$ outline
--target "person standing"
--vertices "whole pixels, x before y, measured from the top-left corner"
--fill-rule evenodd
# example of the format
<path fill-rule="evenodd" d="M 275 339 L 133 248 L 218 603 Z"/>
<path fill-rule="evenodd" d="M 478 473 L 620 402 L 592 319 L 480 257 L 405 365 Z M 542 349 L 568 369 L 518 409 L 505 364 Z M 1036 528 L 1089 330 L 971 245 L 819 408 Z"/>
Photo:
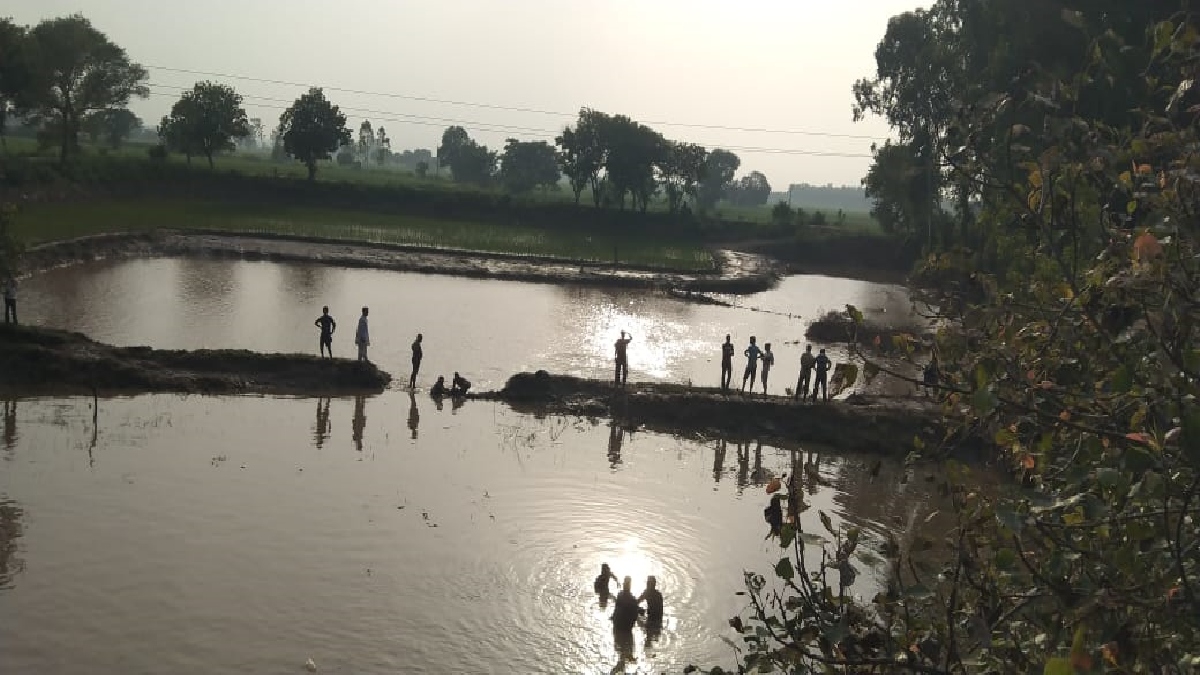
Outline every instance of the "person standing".
<path fill-rule="evenodd" d="M 355 343 L 358 348 L 358 361 L 368 361 L 367 351 L 370 343 L 369 338 L 368 317 L 369 311 L 367 307 L 363 307 L 361 316 L 358 322 L 355 338 Z"/>
<path fill-rule="evenodd" d="M 812 353 L 811 345 L 806 345 L 806 349 L 801 358 L 801 365 L 795 398 L 802 401 L 807 399 L 813 368 L 815 364 L 815 359 Z"/>
<path fill-rule="evenodd" d="M 328 306 L 322 307 L 322 315 L 316 319 L 314 323 L 320 330 L 320 354 L 323 358 L 328 352 L 328 357 L 332 359 L 332 336 L 336 328 L 336 321 L 330 316 Z"/>
<path fill-rule="evenodd" d="M 416 380 L 418 375 L 423 354 L 422 345 L 423 335 L 419 332 L 411 346 L 412 352 L 412 369 L 409 384 L 410 389 L 415 388 Z"/>
<path fill-rule="evenodd" d="M 731 335 L 727 334 L 724 342 L 721 346 L 721 387 L 722 391 L 728 391 L 732 376 L 732 361 L 735 351 L 731 341 Z"/>
<path fill-rule="evenodd" d="M 747 379 L 750 384 L 750 391 L 753 392 L 756 380 L 758 360 L 762 352 L 757 345 L 755 336 L 751 336 L 748 348 L 743 351 L 748 360 L 744 372 L 741 390 L 744 394 L 746 387 Z"/>
<path fill-rule="evenodd" d="M 5 287 L 4 297 L 5 313 L 5 324 L 9 323 L 11 313 L 11 323 L 17 324 L 17 283 L 15 277 L 10 275 L 7 280 Z"/>
<path fill-rule="evenodd" d="M 625 331 L 621 331 L 620 337 L 615 343 L 615 384 L 622 387 L 626 384 L 628 373 L 628 363 L 627 348 L 632 339 L 632 335 L 628 336 Z"/>
<path fill-rule="evenodd" d="M 770 370 L 773 366 L 775 361 L 775 357 L 771 350 L 771 343 L 764 344 L 764 352 L 761 357 L 762 359 L 762 376 L 761 380 L 763 387 L 764 396 L 767 396 L 767 390 L 768 378 Z"/>
<path fill-rule="evenodd" d="M 828 372 L 833 364 L 826 354 L 825 349 L 821 349 L 815 360 L 816 378 L 813 385 L 812 398 L 813 402 L 817 401 L 818 389 L 820 389 L 823 401 L 828 401 L 827 386 Z"/>

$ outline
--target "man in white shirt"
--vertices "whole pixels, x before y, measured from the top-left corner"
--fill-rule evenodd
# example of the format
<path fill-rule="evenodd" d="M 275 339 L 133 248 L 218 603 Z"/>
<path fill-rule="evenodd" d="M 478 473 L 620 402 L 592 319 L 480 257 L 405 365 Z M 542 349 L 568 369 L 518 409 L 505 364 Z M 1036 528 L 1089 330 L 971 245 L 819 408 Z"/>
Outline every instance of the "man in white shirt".
<path fill-rule="evenodd" d="M 17 296 L 17 283 L 14 276 L 9 276 L 6 283 L 4 295 L 5 315 L 5 323 L 9 323 L 11 313 L 11 323 L 17 324 L 16 300 Z"/>
<path fill-rule="evenodd" d="M 363 307 L 361 316 L 359 320 L 355 337 L 355 342 L 358 348 L 358 361 L 368 361 L 367 353 L 367 349 L 370 343 L 369 339 L 368 322 L 368 307 Z"/>

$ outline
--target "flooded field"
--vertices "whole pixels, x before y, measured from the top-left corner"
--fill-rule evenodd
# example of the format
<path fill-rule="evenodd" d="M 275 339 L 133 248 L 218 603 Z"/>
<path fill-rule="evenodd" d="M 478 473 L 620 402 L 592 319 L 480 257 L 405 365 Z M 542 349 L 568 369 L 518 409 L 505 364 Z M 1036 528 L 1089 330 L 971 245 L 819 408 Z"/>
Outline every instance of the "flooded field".
<path fill-rule="evenodd" d="M 879 582 L 878 547 L 885 533 L 923 522 L 936 508 L 928 481 L 902 479 L 900 466 L 886 463 L 874 478 L 866 468 L 874 461 L 825 449 L 713 440 L 704 443 L 613 428 L 604 420 L 526 416 L 484 401 L 438 405 L 426 395 L 393 390 L 376 397 L 340 399 L 148 396 L 110 399 L 23 399 L 4 401 L 0 439 L 0 673 L 295 673 L 311 658 L 326 673 L 465 672 L 608 673 L 619 663 L 610 624 L 590 586 L 603 561 L 641 590 L 647 574 L 656 575 L 666 600 L 666 629 L 657 640 L 639 639 L 628 672 L 679 672 L 687 663 L 734 665 L 727 620 L 742 609 L 742 570 L 768 571 L 780 555 L 762 519 L 765 482 L 803 460 L 817 464 L 823 482 L 807 481 L 805 529 L 818 529 L 818 510 L 865 527 L 857 591 L 869 594 Z M 776 342 L 781 372 L 791 375 L 799 348 L 778 349 L 785 339 L 801 339 L 804 322 L 764 312 L 691 305 L 645 294 L 264 263 L 152 260 L 68 268 L 29 280 L 22 287 L 22 312 L 35 323 L 81 331 L 103 341 L 161 347 L 241 347 L 271 351 L 316 351 L 314 320 L 322 303 L 341 321 L 334 348 L 348 354 L 358 305 L 372 306 L 373 356 L 402 380 L 407 375 L 408 343 L 418 330 L 427 336 L 422 382 L 458 369 L 484 387 L 497 385 L 514 370 L 540 368 L 583 375 L 606 375 L 615 331 L 633 331 L 631 378 L 681 381 L 708 378 L 710 354 L 727 331 L 740 343 L 752 332 Z M 891 314 L 908 308 L 898 288 L 812 277 L 789 279 L 775 291 L 744 299 L 748 305 L 806 316 L 849 302 Z"/>

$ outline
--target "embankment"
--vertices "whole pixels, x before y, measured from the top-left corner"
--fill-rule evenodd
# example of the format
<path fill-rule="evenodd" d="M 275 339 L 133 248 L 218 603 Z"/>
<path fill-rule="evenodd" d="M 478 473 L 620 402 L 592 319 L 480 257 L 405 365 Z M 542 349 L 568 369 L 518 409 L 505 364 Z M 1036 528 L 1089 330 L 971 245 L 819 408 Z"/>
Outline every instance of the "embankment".
<path fill-rule="evenodd" d="M 370 394 L 382 392 L 392 377 L 371 364 L 342 359 L 323 359 L 307 355 L 258 353 L 242 350 L 158 350 L 147 347 L 116 347 L 99 343 L 77 333 L 26 326 L 0 325 L 0 388 L 17 392 L 51 395 L 94 393 L 103 395 L 158 392 L 220 394 L 331 395 Z"/>
<path fill-rule="evenodd" d="M 235 258 L 239 259 L 315 263 L 347 267 L 551 283 L 620 287 L 684 289 L 688 291 L 745 294 L 769 289 L 778 281 L 781 269 L 765 256 L 721 250 L 714 253 L 720 271 L 715 273 L 690 273 L 588 264 L 542 256 L 528 256 L 366 243 L 314 238 L 203 231 L 176 231 L 163 229 L 145 233 L 98 235 L 39 245 L 28 249 L 21 258 L 23 271 L 33 272 L 89 260 L 163 256 Z"/>
<path fill-rule="evenodd" d="M 654 431 L 690 436 L 717 436 L 727 439 L 777 439 L 830 445 L 847 450 L 905 455 L 912 449 L 914 436 L 931 443 L 941 439 L 941 414 L 937 406 L 917 399 L 859 397 L 825 403 L 795 403 L 786 397 L 749 397 L 738 394 L 725 394 L 716 389 L 666 384 L 633 383 L 617 390 L 611 382 L 553 375 L 541 371 L 513 375 L 502 390 L 477 394 L 471 398 L 504 401 L 520 412 L 591 417 L 607 416 L 628 427 L 643 427 Z"/>

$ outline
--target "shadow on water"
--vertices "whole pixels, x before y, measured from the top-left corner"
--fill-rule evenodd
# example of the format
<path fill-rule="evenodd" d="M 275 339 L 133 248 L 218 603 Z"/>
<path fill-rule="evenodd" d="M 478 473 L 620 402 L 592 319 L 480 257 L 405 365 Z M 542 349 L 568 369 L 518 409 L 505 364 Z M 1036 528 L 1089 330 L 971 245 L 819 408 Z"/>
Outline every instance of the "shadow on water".
<path fill-rule="evenodd" d="M 21 521 L 24 513 L 17 503 L 0 494 L 0 590 L 12 587 L 14 577 L 24 569 L 24 563 L 17 555 L 19 546 L 17 542 L 23 533 L 23 527 Z"/>

